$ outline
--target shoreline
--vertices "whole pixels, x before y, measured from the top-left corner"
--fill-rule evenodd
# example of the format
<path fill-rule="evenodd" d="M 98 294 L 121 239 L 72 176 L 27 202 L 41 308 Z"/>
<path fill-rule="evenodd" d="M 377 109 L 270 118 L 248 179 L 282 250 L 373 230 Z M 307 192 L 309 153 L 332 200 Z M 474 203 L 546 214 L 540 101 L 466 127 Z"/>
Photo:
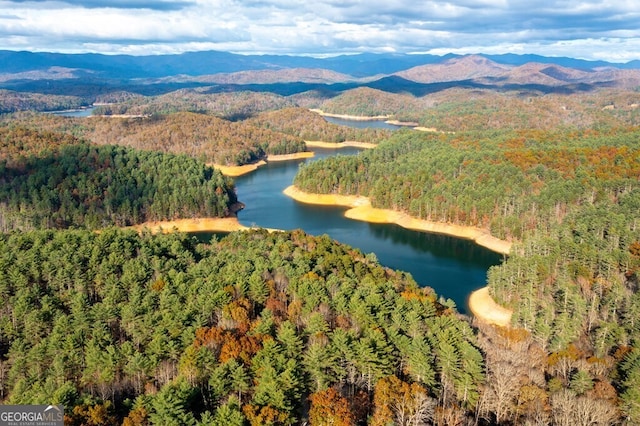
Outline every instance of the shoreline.
<path fill-rule="evenodd" d="M 449 224 L 424 220 L 413 218 L 405 213 L 386 209 L 372 208 L 369 198 L 362 196 L 353 196 L 333 194 L 314 194 L 303 192 L 292 184 L 282 192 L 300 203 L 341 206 L 350 208 L 343 215 L 348 218 L 373 223 L 382 223 L 395 224 L 404 228 L 421 232 L 438 233 L 471 240 L 477 244 L 499 254 L 508 255 L 512 246 L 511 242 L 498 239 L 482 229 L 474 227 Z M 468 307 L 473 316 L 483 322 L 503 327 L 510 327 L 512 311 L 496 303 L 489 293 L 489 287 L 484 287 L 471 293 L 468 300 Z"/>
<path fill-rule="evenodd" d="M 215 168 L 221 171 L 222 174 L 229 177 L 238 177 L 252 172 L 265 165 L 269 162 L 286 161 L 300 159 L 311 158 L 316 154 L 310 151 L 304 151 L 290 154 L 274 155 L 268 155 L 265 160 L 259 160 L 258 162 L 237 166 L 229 166 L 212 163 L 207 163 L 207 165 Z"/>
<path fill-rule="evenodd" d="M 363 196 L 349 196 L 334 194 L 312 194 L 304 192 L 292 185 L 283 190 L 284 194 L 300 202 L 309 204 L 332 205 L 350 207 L 344 214 L 347 218 L 373 223 L 385 223 L 396 224 L 407 229 L 425 232 L 436 233 L 472 240 L 477 244 L 499 254 L 508 255 L 512 244 L 508 241 L 501 240 L 491 235 L 485 230 L 474 227 L 443 223 L 414 218 L 405 213 L 392 210 L 375 208 L 371 206 L 369 199 Z"/>
<path fill-rule="evenodd" d="M 386 120 L 390 118 L 390 115 L 370 116 L 358 116 L 343 114 L 339 114 L 327 113 L 319 109 L 309 109 L 309 111 L 316 113 L 322 116 L 354 121 L 375 121 Z"/>
<path fill-rule="evenodd" d="M 220 170 L 223 175 L 231 177 L 238 177 L 256 170 L 261 166 L 267 163 L 263 160 L 257 161 L 259 162 L 238 166 L 229 166 L 221 165 L 213 163 L 208 163 L 207 165 L 215 168 L 216 169 Z"/>
<path fill-rule="evenodd" d="M 397 120 L 386 120 L 385 123 L 397 126 L 404 127 L 408 127 L 415 128 L 419 126 L 419 123 L 415 122 L 405 122 Z"/>
<path fill-rule="evenodd" d="M 349 147 L 354 147 L 359 148 L 370 149 L 374 148 L 378 145 L 376 144 L 365 142 L 352 141 L 338 142 L 310 141 L 304 140 L 305 144 L 309 147 L 313 147 L 329 149 L 337 149 Z"/>
<path fill-rule="evenodd" d="M 479 320 L 488 324 L 503 327 L 509 327 L 511 324 L 511 319 L 513 312 L 509 309 L 497 304 L 489 293 L 489 287 L 483 287 L 471 293 L 468 299 L 468 306 L 473 315 Z"/>
<path fill-rule="evenodd" d="M 290 161 L 289 160 L 303 159 L 315 157 L 315 153 L 311 151 L 303 151 L 305 152 L 300 152 L 288 154 L 272 155 L 268 155 L 266 159 L 267 162 Z"/>
<path fill-rule="evenodd" d="M 145 229 L 149 230 L 153 233 L 170 233 L 175 231 L 180 232 L 231 232 L 252 229 L 239 223 L 237 217 L 231 217 L 221 218 L 210 217 L 206 218 L 179 219 L 167 221 L 155 221 L 145 222 L 141 224 L 125 227 L 125 229 L 132 229 L 140 232 Z"/>
<path fill-rule="evenodd" d="M 122 229 L 131 229 L 141 233 L 144 229 L 149 230 L 152 234 L 163 233 L 165 234 L 175 232 L 193 233 L 202 232 L 212 232 L 229 233 L 239 231 L 246 231 L 254 229 L 264 229 L 270 232 L 282 232 L 282 229 L 255 227 L 250 227 L 240 224 L 236 216 L 231 216 L 223 218 L 212 217 L 179 219 L 164 221 L 151 221 L 136 225 L 125 227 Z"/>

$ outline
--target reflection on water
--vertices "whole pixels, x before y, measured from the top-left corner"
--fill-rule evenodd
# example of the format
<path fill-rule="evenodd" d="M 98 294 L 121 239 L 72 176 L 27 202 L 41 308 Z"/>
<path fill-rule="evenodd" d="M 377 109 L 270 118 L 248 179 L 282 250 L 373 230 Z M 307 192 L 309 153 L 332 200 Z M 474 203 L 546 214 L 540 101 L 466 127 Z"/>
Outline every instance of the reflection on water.
<path fill-rule="evenodd" d="M 483 268 L 488 264 L 497 264 L 502 260 L 502 255 L 488 250 L 476 244 L 464 239 L 456 238 L 446 235 L 414 231 L 395 225 L 369 224 L 370 230 L 376 237 L 395 244 L 408 245 L 413 249 L 422 253 L 426 253 L 437 258 L 463 258 L 468 259 L 467 262 Z"/>

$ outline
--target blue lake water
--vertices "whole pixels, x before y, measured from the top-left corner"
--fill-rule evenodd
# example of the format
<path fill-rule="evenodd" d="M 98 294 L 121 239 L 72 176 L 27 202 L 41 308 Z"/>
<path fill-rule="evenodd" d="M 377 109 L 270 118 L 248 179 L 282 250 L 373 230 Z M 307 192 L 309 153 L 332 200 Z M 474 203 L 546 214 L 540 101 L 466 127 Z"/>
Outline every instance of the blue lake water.
<path fill-rule="evenodd" d="M 486 274 L 489 267 L 500 263 L 503 257 L 466 240 L 440 235 L 411 231 L 395 225 L 373 224 L 348 219 L 343 216 L 345 208 L 309 205 L 297 202 L 284 195 L 282 191 L 291 184 L 300 164 L 305 161 L 313 161 L 331 155 L 357 155 L 358 149 L 351 148 L 340 151 L 315 149 L 316 155 L 313 159 L 282 162 L 272 162 L 252 173 L 235 179 L 238 198 L 247 206 L 237 214 L 242 225 L 290 230 L 300 228 L 313 235 L 326 234 L 338 241 L 358 248 L 365 253 L 375 253 L 379 261 L 385 266 L 409 272 L 420 285 L 432 287 L 439 295 L 453 300 L 461 312 L 467 313 L 467 299 L 470 292 L 486 285 Z"/>

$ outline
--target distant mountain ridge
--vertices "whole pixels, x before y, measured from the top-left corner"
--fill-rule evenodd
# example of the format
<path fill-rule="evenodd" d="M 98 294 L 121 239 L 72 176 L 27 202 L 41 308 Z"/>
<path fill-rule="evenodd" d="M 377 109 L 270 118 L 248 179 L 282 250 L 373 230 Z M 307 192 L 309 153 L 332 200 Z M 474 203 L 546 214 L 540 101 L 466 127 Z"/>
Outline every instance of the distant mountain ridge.
<path fill-rule="evenodd" d="M 0 51 L 0 88 L 15 93 L 21 92 L 81 97 L 82 105 L 89 105 L 105 94 L 120 92 L 146 96 L 158 95 L 181 89 L 201 87 L 210 93 L 243 91 L 270 92 L 284 97 L 310 91 L 335 94 L 359 87 L 367 87 L 391 93 L 409 93 L 417 97 L 455 87 L 500 90 L 535 91 L 539 93 L 575 93 L 604 87 L 634 90 L 640 87 L 640 60 L 624 64 L 530 55 L 449 55 L 365 54 L 320 58 L 296 56 L 254 55 L 241 55 L 216 51 L 183 53 L 178 55 L 138 56 L 87 54 L 68 54 Z"/>
<path fill-rule="evenodd" d="M 446 61 L 469 57 L 484 58 L 498 65 L 517 66 L 532 62 L 557 65 L 582 70 L 593 70 L 599 68 L 640 69 L 640 59 L 623 64 L 600 61 L 589 61 L 564 57 L 547 57 L 536 55 L 518 55 L 514 54 L 496 55 L 458 55 L 450 54 L 442 56 L 423 54 L 369 54 L 347 55 L 325 58 L 317 58 L 301 56 L 269 55 L 242 55 L 218 51 L 189 52 L 180 54 L 144 56 L 89 54 L 70 54 L 16 51 L 0 51 L 0 74 L 11 74 L 47 70 L 53 67 L 81 70 L 101 78 L 157 78 L 183 74 L 191 76 L 196 76 L 245 71 L 288 69 L 292 68 L 323 69 L 360 78 L 392 74 L 415 67 L 433 64 L 440 64 Z"/>

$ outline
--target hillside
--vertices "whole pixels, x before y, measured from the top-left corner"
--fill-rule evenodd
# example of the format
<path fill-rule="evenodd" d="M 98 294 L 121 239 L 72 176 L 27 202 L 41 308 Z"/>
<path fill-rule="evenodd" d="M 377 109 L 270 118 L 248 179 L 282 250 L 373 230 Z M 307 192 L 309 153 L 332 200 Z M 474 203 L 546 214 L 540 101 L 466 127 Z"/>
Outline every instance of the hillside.
<path fill-rule="evenodd" d="M 72 134 L 100 145 L 120 145 L 142 150 L 185 155 L 206 163 L 225 165 L 240 165 L 252 163 L 262 159 L 267 155 L 280 155 L 307 151 L 302 138 L 243 123 L 237 123 L 204 114 L 182 112 L 167 115 L 154 115 L 146 117 L 93 117 L 89 119 L 24 114 L 24 115 L 5 118 L 7 123 L 18 122 L 32 129 L 41 129 Z"/>
<path fill-rule="evenodd" d="M 640 83 L 640 65 L 637 61 L 626 64 L 581 61 L 568 58 L 551 58 L 527 55 L 467 55 L 463 56 L 401 55 L 362 55 L 321 58 L 280 56 L 246 56 L 220 52 L 197 52 L 178 55 L 134 56 L 73 55 L 0 51 L 0 88 L 18 93 L 54 96 L 76 96 L 76 104 L 87 105 L 122 91 L 145 96 L 156 96 L 184 89 L 198 89 L 201 93 L 260 92 L 286 97 L 312 91 L 322 92 L 333 97 L 353 89 L 367 87 L 392 93 L 409 93 L 418 97 L 455 87 L 462 87 L 495 90 L 533 90 L 549 93 L 590 92 L 604 86 L 634 90 Z M 62 104 L 32 102 L 30 109 L 63 109 Z M 16 111 L 27 106 L 13 103 L 4 111 Z"/>
<path fill-rule="evenodd" d="M 304 165 L 296 177 L 294 184 L 305 192 L 367 196 L 373 206 L 407 213 L 411 216 L 441 223 L 479 227 L 502 239 L 515 242 L 509 258 L 489 271 L 488 285 L 491 293 L 502 305 L 513 309 L 512 325 L 528 347 L 535 341 L 544 354 L 537 367 L 538 380 L 520 370 L 516 346 L 493 360 L 486 358 L 495 377 L 488 377 L 489 393 L 505 391 L 503 370 L 517 377 L 509 385 L 509 408 L 524 391 L 517 383 L 526 383 L 542 393 L 535 398 L 549 399 L 556 417 L 561 399 L 576 404 L 588 404 L 600 413 L 622 411 L 638 422 L 636 387 L 640 373 L 638 313 L 640 305 L 638 289 L 640 268 L 638 214 L 640 203 L 640 149 L 638 128 L 592 129 L 580 131 L 572 129 L 510 131 L 497 129 L 449 134 L 423 134 L 407 131 L 399 133 L 375 149 L 354 157 L 336 157 Z"/>
<path fill-rule="evenodd" d="M 327 236 L 313 237 L 298 231 L 290 233 L 258 231 L 236 233 L 204 245 L 184 235 L 141 235 L 110 229 L 99 234 L 85 231 L 42 231 L 0 236 L 0 274 L 5 301 L 0 328 L 4 371 L 8 374 L 0 383 L 3 399 L 12 404 L 27 404 L 45 399 L 65 406 L 65 424 L 253 424 L 316 424 L 330 419 L 348 424 L 370 420 L 383 424 L 405 415 L 417 422 L 434 420 L 442 424 L 448 415 L 471 419 L 484 377 L 482 356 L 469 323 L 436 302 L 432 290 L 419 288 L 409 275 L 385 268 L 358 251 L 330 240 Z"/>
<path fill-rule="evenodd" d="M 103 146 L 89 145 L 71 136 L 33 130 L 23 126 L 0 126 L 1 153 L 0 157 L 0 232 L 48 228 L 78 228 L 97 229 L 112 225 L 123 226 L 142 223 L 146 221 L 196 217 L 226 217 L 231 213 L 237 200 L 231 182 L 217 171 L 189 157 L 141 151 L 109 145 Z"/>

